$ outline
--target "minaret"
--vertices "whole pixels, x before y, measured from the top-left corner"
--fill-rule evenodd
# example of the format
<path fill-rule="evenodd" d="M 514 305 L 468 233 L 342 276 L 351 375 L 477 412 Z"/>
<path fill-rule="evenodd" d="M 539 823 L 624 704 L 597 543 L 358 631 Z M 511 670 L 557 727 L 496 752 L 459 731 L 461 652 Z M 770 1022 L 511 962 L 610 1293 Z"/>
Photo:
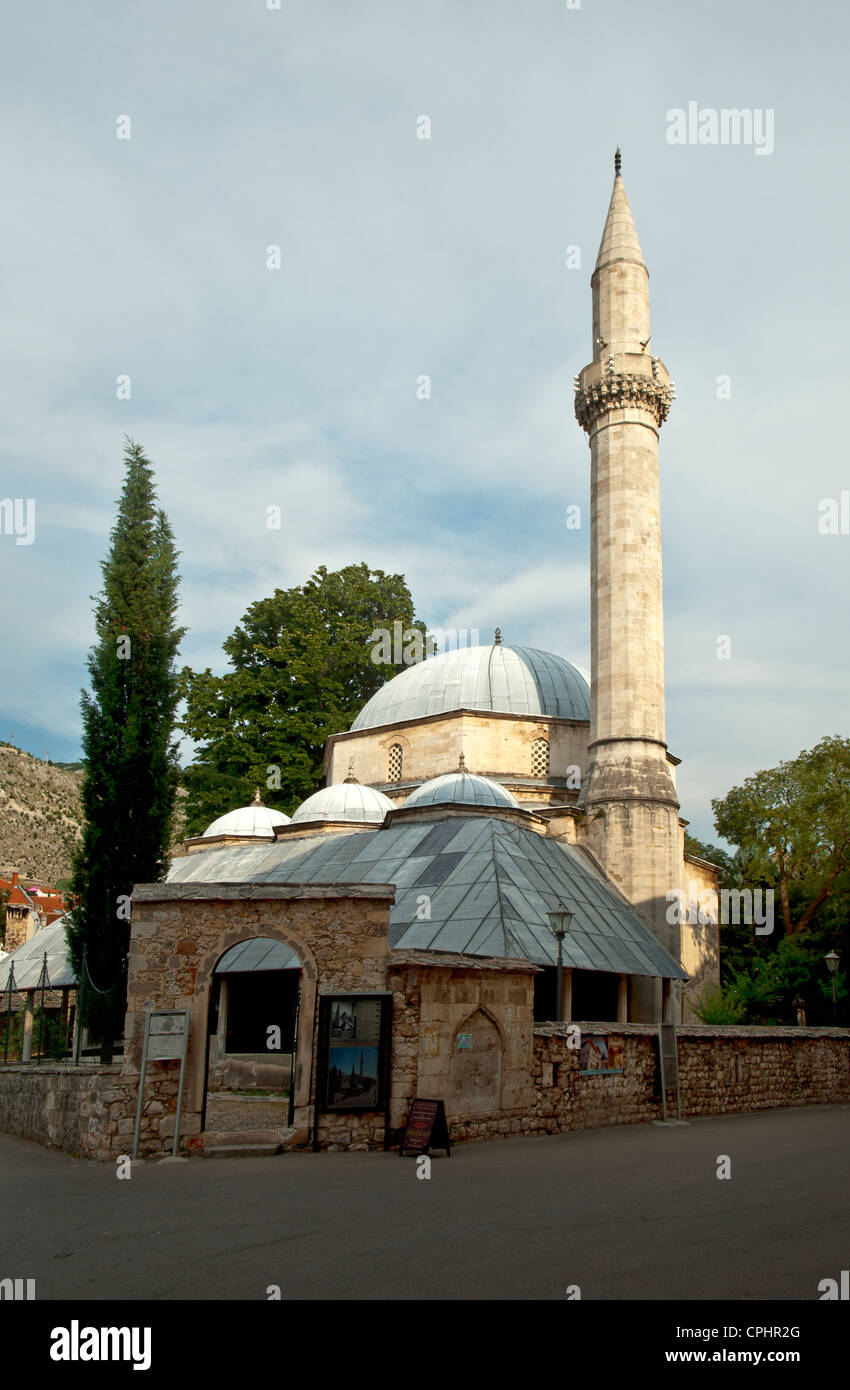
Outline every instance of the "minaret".
<path fill-rule="evenodd" d="M 575 416 L 589 437 L 591 457 L 591 713 L 588 766 L 581 793 L 588 846 L 674 958 L 680 960 L 680 926 L 668 923 L 668 891 L 678 888 L 682 877 L 677 798 L 666 748 L 658 436 L 674 396 L 666 367 L 650 351 L 648 275 L 620 171 L 620 151 L 616 151 L 614 187 L 591 284 L 593 305 L 593 360 L 576 379 Z M 632 977 L 632 1018 L 660 1018 L 660 989 Z"/>

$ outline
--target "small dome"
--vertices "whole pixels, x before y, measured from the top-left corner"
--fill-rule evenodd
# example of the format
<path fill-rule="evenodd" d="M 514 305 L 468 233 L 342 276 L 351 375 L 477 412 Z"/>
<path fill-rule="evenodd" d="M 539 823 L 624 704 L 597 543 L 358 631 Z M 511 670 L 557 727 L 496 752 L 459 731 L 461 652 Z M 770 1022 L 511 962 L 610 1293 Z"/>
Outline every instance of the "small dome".
<path fill-rule="evenodd" d="M 461 770 L 428 780 L 420 785 L 403 803 L 404 807 L 420 806 L 449 803 L 521 809 L 519 803 L 510 791 L 493 780 Z"/>
<path fill-rule="evenodd" d="M 323 788 L 302 802 L 292 816 L 291 823 L 300 825 L 324 821 L 357 824 L 382 824 L 388 811 L 394 809 L 394 803 L 381 792 L 351 780 Z"/>
<path fill-rule="evenodd" d="M 258 788 L 250 805 L 227 813 L 210 824 L 204 832 L 203 838 L 226 835 L 249 837 L 274 838 L 275 827 L 289 823 L 289 817 L 279 811 L 266 807 L 261 801 Z"/>
<path fill-rule="evenodd" d="M 589 720 L 589 681 L 585 672 L 556 655 L 537 649 L 505 645 L 499 638 L 492 645 L 459 648 L 423 660 L 391 679 L 372 696 L 353 722 L 351 731 L 394 725 L 460 709 L 559 718 L 583 721 Z"/>

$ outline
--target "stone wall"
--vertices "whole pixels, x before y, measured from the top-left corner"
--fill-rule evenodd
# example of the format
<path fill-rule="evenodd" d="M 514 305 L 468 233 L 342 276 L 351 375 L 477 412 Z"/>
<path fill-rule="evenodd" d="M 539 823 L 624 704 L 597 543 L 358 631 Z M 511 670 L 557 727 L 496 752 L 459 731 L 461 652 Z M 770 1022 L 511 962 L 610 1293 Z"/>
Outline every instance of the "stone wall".
<path fill-rule="evenodd" d="M 662 1118 L 655 1027 L 637 1024 L 578 1024 L 582 1037 L 619 1038 L 623 1045 L 623 1074 L 580 1076 L 578 1051 L 565 1027 L 549 1024 L 535 1027 L 523 1094 L 523 1028 L 527 1008 L 526 981 L 481 970 L 476 980 L 469 972 L 427 968 L 410 958 L 393 963 L 387 972 L 395 1001 L 390 1119 L 392 1136 L 396 1141 L 414 1094 L 446 1099 L 452 1142 L 518 1134 L 548 1133 L 648 1122 Z M 678 1030 L 683 1118 L 812 1104 L 847 1103 L 850 1098 L 850 1030 L 823 1028 L 755 1028 L 688 1026 Z M 0 1065 L 0 1130 L 86 1158 L 106 1160 L 131 1152 L 138 1080 L 117 1066 Z M 459 1026 L 429 1016 L 438 999 L 460 1018 L 460 1027 L 475 1036 L 474 1013 L 490 1015 L 504 1042 L 501 1106 L 466 1104 L 464 1097 L 452 1095 L 452 1059 L 456 1057 Z M 179 1063 L 157 1063 L 148 1074 L 139 1153 L 171 1152 Z M 383 1146 L 384 1117 L 373 1113 L 320 1116 L 320 1147 L 333 1149 L 371 1149 Z M 201 1113 L 188 1111 L 180 1124 L 189 1151 L 198 1146 Z M 487 1082 L 487 1048 L 483 1049 L 482 1079 Z M 511 1042 L 511 1009 L 516 1030 Z"/>
<path fill-rule="evenodd" d="M 36 1064 L 0 1066 L 0 1132 L 12 1134 L 89 1159 L 106 1159 L 112 1156 L 118 1138 L 120 1121 L 127 1114 L 128 1094 L 121 1082 L 119 1066 Z M 132 1120 L 128 1144 L 132 1145 Z"/>
<path fill-rule="evenodd" d="M 812 1104 L 841 1103 L 850 1099 L 850 1030 L 822 1028 L 758 1028 L 687 1025 L 677 1029 L 683 1118 Z M 629 1024 L 611 1025 L 580 1023 L 581 1036 L 602 1036 L 623 1040 L 623 1074 L 588 1076 L 579 1075 L 579 1050 L 569 1046 L 570 1036 L 556 1025 L 538 1025 L 534 1031 L 534 1102 L 524 1118 L 522 1132 L 553 1132 L 646 1122 L 663 1117 L 657 1062 L 657 1030 L 653 1025 Z"/>
<path fill-rule="evenodd" d="M 0 1066 L 0 1132 L 17 1135 L 84 1158 L 107 1159 L 131 1153 L 138 1095 L 138 1074 L 128 1076 L 121 1065 L 32 1063 Z M 140 1128 L 140 1154 L 172 1152 L 179 1074 L 178 1062 L 168 1062 L 149 1067 L 145 1088 L 145 1100 Z M 181 1117 L 181 1135 L 185 1144 L 200 1133 L 200 1116 L 184 1111 Z"/>

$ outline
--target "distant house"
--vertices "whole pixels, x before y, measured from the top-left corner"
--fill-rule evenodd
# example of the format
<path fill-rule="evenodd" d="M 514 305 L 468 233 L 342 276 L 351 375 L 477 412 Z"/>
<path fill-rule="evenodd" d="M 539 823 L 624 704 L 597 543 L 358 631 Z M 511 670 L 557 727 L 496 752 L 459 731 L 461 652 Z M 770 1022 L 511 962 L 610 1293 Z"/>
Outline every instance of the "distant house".
<path fill-rule="evenodd" d="M 58 890 L 35 883 L 24 886 L 19 881 L 19 873 L 13 872 L 11 879 L 0 878 L 0 892 L 5 898 L 5 918 L 0 923 L 2 947 L 7 952 L 11 952 L 34 935 L 42 927 L 51 925 L 68 910 L 68 904 Z"/>

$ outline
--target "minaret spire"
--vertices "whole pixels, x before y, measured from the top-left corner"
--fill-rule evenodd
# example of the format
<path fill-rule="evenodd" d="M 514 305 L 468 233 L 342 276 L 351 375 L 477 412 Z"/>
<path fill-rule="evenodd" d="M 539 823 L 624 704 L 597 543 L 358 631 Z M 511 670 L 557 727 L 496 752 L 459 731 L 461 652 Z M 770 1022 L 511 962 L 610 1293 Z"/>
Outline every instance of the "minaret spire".
<path fill-rule="evenodd" d="M 661 360 L 649 356 L 649 277 L 622 178 L 618 151 L 613 189 L 591 285 L 593 298 L 593 360 L 576 379 L 576 417 L 589 437 L 591 465 L 591 712 L 588 760 L 579 801 L 586 812 L 587 844 L 675 959 L 680 959 L 679 926 L 667 921 L 668 892 L 679 887 L 681 864 L 677 800 L 666 749 L 658 437 L 672 400 L 671 380 Z M 636 980 L 632 981 L 633 1018 L 659 1018 L 660 1003 L 656 990 Z"/>
<path fill-rule="evenodd" d="M 616 155 L 615 178 L 604 229 L 591 282 L 593 294 L 593 360 L 621 352 L 637 351 L 650 336 L 649 313 L 649 277 Z"/>

